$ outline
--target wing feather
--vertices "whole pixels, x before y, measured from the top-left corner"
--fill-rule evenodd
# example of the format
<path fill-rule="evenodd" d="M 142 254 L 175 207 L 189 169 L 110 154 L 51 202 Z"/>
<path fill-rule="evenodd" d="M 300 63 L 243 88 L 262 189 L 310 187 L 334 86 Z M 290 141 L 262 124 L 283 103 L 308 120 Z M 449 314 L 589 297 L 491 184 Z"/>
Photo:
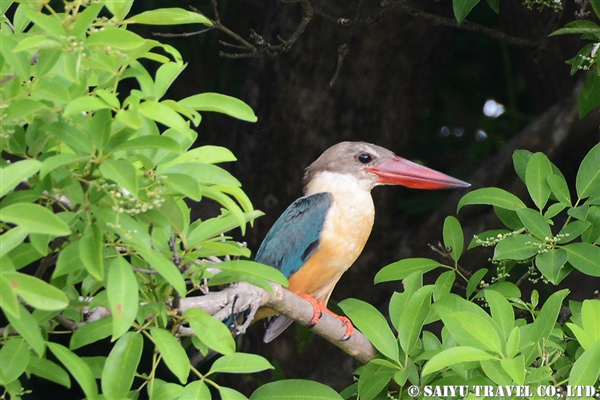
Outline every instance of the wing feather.
<path fill-rule="evenodd" d="M 326 215 L 332 203 L 332 197 L 330 193 L 323 192 L 308 196 L 301 197 L 291 204 L 275 223 L 264 239 L 256 255 L 256 261 L 279 269 L 288 279 L 303 266 L 306 261 L 318 248 L 320 235 L 323 228 Z"/>

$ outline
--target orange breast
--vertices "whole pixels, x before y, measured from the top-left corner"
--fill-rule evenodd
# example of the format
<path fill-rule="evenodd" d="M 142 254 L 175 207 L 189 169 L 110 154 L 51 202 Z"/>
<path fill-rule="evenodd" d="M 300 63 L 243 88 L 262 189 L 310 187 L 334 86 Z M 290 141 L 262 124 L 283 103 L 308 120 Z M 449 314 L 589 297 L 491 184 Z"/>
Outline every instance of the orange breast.
<path fill-rule="evenodd" d="M 289 278 L 289 290 L 297 294 L 308 294 L 317 300 L 327 302 L 335 285 L 345 271 L 351 266 L 361 253 L 372 229 L 374 215 L 372 201 L 369 195 L 368 202 L 361 204 L 356 204 L 356 199 L 337 199 L 328 213 L 321 236 L 321 241 L 319 247 L 302 268 Z"/>

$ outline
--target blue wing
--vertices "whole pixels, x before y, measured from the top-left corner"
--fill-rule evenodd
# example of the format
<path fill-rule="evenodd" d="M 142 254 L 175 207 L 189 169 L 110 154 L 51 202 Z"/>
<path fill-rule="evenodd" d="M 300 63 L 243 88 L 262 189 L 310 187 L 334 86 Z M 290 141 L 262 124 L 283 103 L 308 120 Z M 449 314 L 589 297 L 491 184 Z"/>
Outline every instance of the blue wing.
<path fill-rule="evenodd" d="M 277 268 L 288 278 L 300 269 L 318 247 L 320 235 L 323 228 L 326 215 L 332 203 L 332 194 L 324 192 L 302 197 L 291 204 L 275 223 L 264 239 L 256 255 L 255 261 Z"/>

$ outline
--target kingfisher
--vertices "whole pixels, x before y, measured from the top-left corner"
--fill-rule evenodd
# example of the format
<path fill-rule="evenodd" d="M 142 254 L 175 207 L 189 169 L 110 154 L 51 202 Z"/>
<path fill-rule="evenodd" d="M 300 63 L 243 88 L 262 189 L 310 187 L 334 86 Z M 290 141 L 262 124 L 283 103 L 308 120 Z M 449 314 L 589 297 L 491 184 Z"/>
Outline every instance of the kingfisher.
<path fill-rule="evenodd" d="M 347 340 L 354 333 L 352 323 L 345 317 L 339 316 L 327 309 L 327 303 L 337 282 L 360 255 L 372 229 L 375 212 L 370 190 L 379 185 L 400 185 L 411 188 L 424 189 L 463 188 L 471 185 L 465 182 L 395 155 L 391 150 L 364 142 L 341 142 L 329 148 L 306 169 L 303 181 L 304 195 L 292 203 L 277 220 L 266 236 L 256 254 L 255 260 L 278 269 L 289 279 L 288 290 L 311 302 L 315 310 L 309 326 L 316 324 L 323 312 L 328 312 L 341 320 L 347 327 L 342 340 Z M 293 321 L 266 308 L 261 308 L 254 319 L 268 318 L 263 340 L 266 344 L 279 336 Z"/>

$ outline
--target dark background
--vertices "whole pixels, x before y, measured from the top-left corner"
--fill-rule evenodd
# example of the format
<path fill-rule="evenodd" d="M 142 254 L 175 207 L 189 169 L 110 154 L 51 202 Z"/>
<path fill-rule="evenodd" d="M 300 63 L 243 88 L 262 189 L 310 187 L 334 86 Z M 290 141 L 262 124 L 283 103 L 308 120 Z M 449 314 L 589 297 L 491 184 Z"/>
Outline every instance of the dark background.
<path fill-rule="evenodd" d="M 585 73 L 571 74 L 567 63 L 586 42 L 574 35 L 551 37 L 547 35 L 591 9 L 586 1 L 563 1 L 564 10 L 557 13 L 547 9 L 529 9 L 520 1 L 502 0 L 498 16 L 482 1 L 467 19 L 490 30 L 484 34 L 466 23 L 456 28 L 450 0 L 435 1 L 311 0 L 312 5 L 334 18 L 363 19 L 375 16 L 373 23 L 340 25 L 316 15 L 288 51 L 251 58 L 231 59 L 218 54 L 237 51 L 219 42 L 236 43 L 217 29 L 193 36 L 157 38 L 178 48 L 189 65 L 165 97 L 177 100 L 201 92 L 217 92 L 241 98 L 253 108 L 259 120 L 253 124 L 217 114 L 204 113 L 197 145 L 222 145 L 232 150 L 239 160 L 226 166 L 240 181 L 256 208 L 266 212 L 242 238 L 254 252 L 280 213 L 300 195 L 303 170 L 328 147 L 343 140 L 368 141 L 388 148 L 396 153 L 472 183 L 472 189 L 498 185 L 528 200 L 525 186 L 518 179 L 512 166 L 512 152 L 519 148 L 545 152 L 572 183 L 582 158 L 600 139 L 600 113 L 596 109 L 581 121 L 577 114 L 577 99 Z M 444 217 L 456 214 L 457 200 L 468 190 L 424 192 L 392 187 L 374 189 L 377 214 L 373 232 L 362 255 L 335 288 L 330 305 L 349 297 L 364 299 L 385 313 L 392 291 L 401 289 L 399 284 L 373 285 L 373 277 L 383 266 L 406 257 L 440 257 L 426 245 L 441 240 Z M 294 326 L 269 345 L 262 344 L 262 327 L 257 324 L 239 340 L 241 351 L 265 355 L 277 368 L 275 372 L 242 379 L 240 375 L 222 376 L 223 383 L 249 395 L 261 382 L 280 377 L 314 379 L 340 390 L 350 384 L 356 364 L 350 356 L 303 328 Z M 218 8 L 222 24 L 248 41 L 252 29 L 274 46 L 293 35 L 303 16 L 299 2 L 218 0 Z M 457 216 L 465 230 L 466 244 L 475 233 L 501 226 L 488 207 L 467 207 Z M 215 17 L 210 0 L 137 0 L 131 14 L 154 8 L 195 6 L 211 19 Z M 591 298 L 600 286 L 598 279 L 582 279 L 576 271 L 561 285 L 571 287 L 571 299 Z M 490 266 L 491 249 L 469 250 L 461 263 L 468 271 Z M 150 39 L 156 33 L 190 33 L 198 26 L 151 27 L 133 25 L 129 28 Z M 506 112 L 498 118 L 485 117 L 481 109 L 490 98 L 504 105 Z M 194 219 L 216 215 L 218 208 L 207 200 L 194 206 Z M 338 48 L 345 44 L 348 50 L 335 81 L 331 84 L 338 61 Z M 551 285 L 538 285 L 542 297 L 557 289 Z M 399 5 L 391 11 L 381 12 L 391 4 Z M 432 282 L 435 272 L 426 276 Z"/>
<path fill-rule="evenodd" d="M 519 1 L 501 1 L 499 16 L 483 0 L 467 18 L 494 31 L 488 34 L 453 26 L 451 0 L 398 2 L 404 5 L 381 15 L 377 22 L 344 27 L 316 15 L 287 52 L 246 59 L 232 59 L 219 56 L 219 52 L 237 52 L 218 41 L 235 42 L 224 33 L 214 30 L 195 36 L 160 39 L 178 48 L 189 65 L 167 97 L 177 99 L 201 92 L 214 91 L 241 98 L 253 108 L 259 120 L 254 125 L 217 114 L 204 113 L 197 143 L 227 146 L 239 159 L 227 167 L 241 182 L 255 207 L 265 212 L 243 239 L 254 252 L 280 213 L 300 195 L 303 170 L 328 147 L 343 140 L 367 141 L 387 147 L 398 154 L 473 183 L 472 189 L 498 185 L 528 200 L 525 186 L 519 181 L 512 166 L 512 152 L 518 148 L 545 152 L 572 183 L 582 158 L 600 138 L 598 109 L 581 121 L 577 114 L 577 99 L 584 73 L 571 74 L 567 63 L 586 42 L 574 35 L 551 37 L 547 35 L 586 11 L 585 2 L 563 2 L 565 9 L 557 13 L 547 9 L 528 9 Z M 456 214 L 456 203 L 467 190 L 431 192 L 412 191 L 404 188 L 388 187 L 374 190 L 377 214 L 373 233 L 362 255 L 337 285 L 329 305 L 351 296 L 371 303 L 385 313 L 392 290 L 401 290 L 398 284 L 373 285 L 373 277 L 381 267 L 405 257 L 440 257 L 426 246 L 440 240 L 444 217 Z M 340 390 L 351 383 L 351 374 L 356 366 L 352 358 L 301 327 L 294 327 L 268 346 L 262 343 L 262 330 L 258 323 L 240 341 L 241 351 L 262 354 L 279 367 L 273 377 L 314 379 Z M 220 1 L 218 7 L 222 24 L 249 41 L 251 29 L 274 46 L 293 35 L 302 18 L 301 4 L 272 1 Z M 334 18 L 363 19 L 381 14 L 383 1 L 313 1 L 313 5 Z M 457 216 L 464 227 L 467 244 L 475 233 L 501 226 L 488 207 L 467 207 Z M 598 280 L 584 279 L 575 271 L 561 286 L 572 287 L 571 299 L 590 298 L 600 286 Z M 261 382 L 272 379 L 271 373 L 241 380 L 239 376 L 223 377 L 224 383 L 248 394 Z M 470 271 L 490 266 L 491 249 L 469 251 L 461 264 Z M 488 98 L 504 105 L 506 112 L 498 118 L 485 117 L 481 109 Z M 178 1 L 177 6 L 193 5 L 211 18 L 215 17 L 210 1 Z M 330 86 L 338 60 L 338 48 L 345 43 L 348 49 L 334 84 Z M 215 210 L 203 202 L 194 210 L 198 217 L 214 215 Z M 146 37 L 151 37 L 156 27 L 131 27 Z M 166 6 L 166 1 L 146 1 L 142 7 L 149 9 Z M 168 27 L 168 32 L 192 32 L 196 26 Z M 543 297 L 558 288 L 549 285 L 538 285 Z"/>

